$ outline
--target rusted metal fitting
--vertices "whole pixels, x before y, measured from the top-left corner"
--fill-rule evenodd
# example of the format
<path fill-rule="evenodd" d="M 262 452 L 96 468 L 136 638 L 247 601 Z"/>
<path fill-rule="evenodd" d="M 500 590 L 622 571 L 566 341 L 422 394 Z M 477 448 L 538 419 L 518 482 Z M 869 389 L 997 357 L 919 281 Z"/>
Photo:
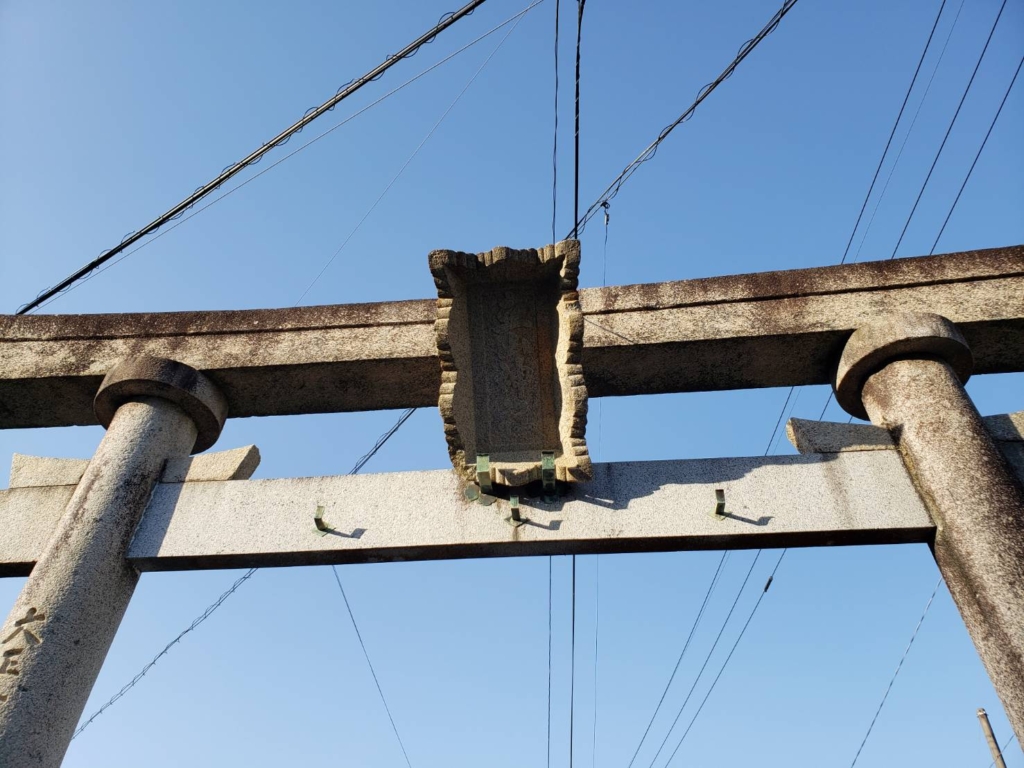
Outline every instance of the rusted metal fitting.
<path fill-rule="evenodd" d="M 198 434 L 192 453 L 203 451 L 214 445 L 220 434 L 227 416 L 228 406 L 224 395 L 206 376 L 188 365 L 169 359 L 145 356 L 140 356 L 119 363 L 107 373 L 95 397 L 93 405 L 96 416 L 101 425 L 108 428 L 118 408 L 123 404 L 141 397 L 153 397 L 167 400 L 179 406 L 195 423 Z"/>
<path fill-rule="evenodd" d="M 952 322 L 940 315 L 928 313 L 898 313 L 861 327 L 853 333 L 844 348 L 833 383 L 836 400 L 846 412 L 858 418 L 869 419 L 862 401 L 862 390 L 868 378 L 894 360 L 903 359 L 928 359 L 939 360 L 948 364 L 963 384 L 969 379 L 974 367 L 973 355 L 963 336 Z"/>

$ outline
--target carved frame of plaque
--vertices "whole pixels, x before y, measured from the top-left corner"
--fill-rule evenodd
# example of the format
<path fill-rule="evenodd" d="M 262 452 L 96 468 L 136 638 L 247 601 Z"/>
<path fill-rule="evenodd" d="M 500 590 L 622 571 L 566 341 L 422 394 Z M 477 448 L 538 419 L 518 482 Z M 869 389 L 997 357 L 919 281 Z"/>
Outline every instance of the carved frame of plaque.
<path fill-rule="evenodd" d="M 556 478 L 564 483 L 591 480 L 592 468 L 585 437 L 588 402 L 581 361 L 583 342 L 583 318 L 578 299 L 579 241 L 569 240 L 537 249 L 519 250 L 501 247 L 477 255 L 440 249 L 429 254 L 430 268 L 438 290 L 436 336 L 441 368 L 439 405 L 452 464 L 465 480 L 476 481 L 476 456 L 488 455 L 491 482 L 506 486 L 521 486 L 541 479 L 542 451 L 554 452 Z"/>

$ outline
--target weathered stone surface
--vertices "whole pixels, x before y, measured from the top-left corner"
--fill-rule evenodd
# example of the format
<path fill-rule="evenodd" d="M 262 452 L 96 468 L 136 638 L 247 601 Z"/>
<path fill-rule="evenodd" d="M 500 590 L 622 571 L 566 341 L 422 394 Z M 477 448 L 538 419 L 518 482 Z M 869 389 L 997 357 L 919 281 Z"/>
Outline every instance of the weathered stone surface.
<path fill-rule="evenodd" d="M 571 483 L 591 478 L 590 459 L 585 440 L 587 396 L 581 363 L 583 324 L 577 292 L 580 251 L 578 241 L 565 241 L 538 249 L 517 250 L 501 247 L 478 255 L 445 250 L 431 252 L 428 262 L 438 290 L 436 333 L 441 372 L 439 405 L 451 459 L 457 471 L 468 480 L 475 480 L 477 455 L 488 455 L 490 482 L 516 487 L 541 479 L 541 452 L 553 451 L 557 479 Z"/>
<path fill-rule="evenodd" d="M 12 459 L 9 487 L 13 488 L 22 487 L 57 486 L 77 485 L 88 465 L 89 460 L 77 459 L 38 457 L 14 453 Z"/>
<path fill-rule="evenodd" d="M 120 362 L 106 374 L 94 399 L 94 411 L 100 424 L 107 427 L 122 404 L 143 397 L 156 397 L 172 402 L 186 413 L 198 429 L 193 453 L 203 451 L 214 445 L 219 436 L 227 416 L 228 406 L 225 397 L 210 380 L 196 369 L 175 360 L 149 356 L 140 356 Z"/>
<path fill-rule="evenodd" d="M 896 451 L 828 455 L 594 464 L 594 480 L 569 487 L 569 494 L 553 505 L 522 497 L 523 525 L 512 526 L 508 501 L 500 500 L 489 506 L 465 500 L 464 483 L 452 470 L 270 480 L 159 484 L 127 553 L 131 563 L 142 571 L 229 567 L 276 566 L 450 558 L 919 542 L 930 542 L 935 531 Z M 68 487 L 0 490 L 0 575 L 25 574 L 53 529 Z M 726 517 L 714 516 L 716 488 L 726 493 Z M 313 519 L 318 506 L 324 506 L 328 533 L 317 531 Z"/>
<path fill-rule="evenodd" d="M 1024 247 L 1018 246 L 922 258 L 579 291 L 584 323 L 583 370 L 590 397 L 830 383 L 843 346 L 853 330 L 889 311 L 935 312 L 955 322 L 974 352 L 976 374 L 1024 370 Z M 440 383 L 434 329 L 436 302 L 421 301 L 249 311 L 161 313 L 155 315 L 0 316 L 0 428 L 95 424 L 91 401 L 104 375 L 122 358 L 145 354 L 177 359 L 207 373 L 227 397 L 232 417 L 434 406 Z"/>
<path fill-rule="evenodd" d="M 851 367 L 840 366 L 837 380 L 859 360 L 873 360 L 862 386 L 863 405 L 874 424 L 889 429 L 937 528 L 932 552 L 1019 738 L 1024 738 L 1024 489 L 963 388 L 963 343 L 933 318 L 898 315 L 855 332 L 842 356 Z M 955 342 L 916 347 L 921 338 Z M 902 333 L 907 343 L 897 343 Z"/>
<path fill-rule="evenodd" d="M 260 463 L 260 453 L 255 444 L 231 450 L 204 454 L 197 456 L 170 458 L 167 463 L 159 480 L 164 483 L 201 482 L 233 480 L 245 480 L 250 478 Z"/>
<path fill-rule="evenodd" d="M 897 446 L 888 430 L 874 425 L 828 422 L 792 418 L 787 423 L 786 430 L 789 441 L 802 454 L 873 450 L 896 450 Z M 1017 444 L 1024 442 L 1024 410 L 1013 413 L 983 417 L 982 421 L 1003 452 L 1011 462 Z"/>

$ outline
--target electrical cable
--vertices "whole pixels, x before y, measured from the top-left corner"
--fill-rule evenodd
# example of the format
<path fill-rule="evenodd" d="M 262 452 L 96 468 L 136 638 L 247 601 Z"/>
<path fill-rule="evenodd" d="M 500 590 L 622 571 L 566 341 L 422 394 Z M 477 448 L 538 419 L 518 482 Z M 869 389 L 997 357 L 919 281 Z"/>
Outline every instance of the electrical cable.
<path fill-rule="evenodd" d="M 581 58 L 581 41 L 583 14 L 586 0 L 577 0 L 578 13 L 577 20 L 576 54 L 575 61 L 575 107 L 574 112 L 575 122 L 574 145 L 574 209 L 572 238 L 576 239 L 578 235 L 579 209 L 579 169 L 580 147 L 579 143 L 580 131 L 580 80 Z"/>
<path fill-rule="evenodd" d="M 581 220 L 578 216 L 571 233 L 576 238 L 605 202 L 610 202 L 618 193 L 624 184 L 642 164 L 654 157 L 660 145 L 676 127 L 690 118 L 703 101 L 723 82 L 728 79 L 739 65 L 757 46 L 760 42 L 777 28 L 782 19 L 796 4 L 797 0 L 785 0 L 782 6 L 760 32 L 741 46 L 738 54 L 716 79 L 704 86 L 699 92 L 694 102 L 675 120 L 663 129 L 656 139 L 619 174 L 584 214 Z"/>
<path fill-rule="evenodd" d="M 596 755 L 598 708 L 598 669 L 600 598 L 600 554 L 595 556 L 595 628 L 594 651 L 594 673 L 593 677 L 594 695 L 594 708 L 592 750 L 592 768 L 596 768 Z"/>
<path fill-rule="evenodd" d="M 283 144 L 307 125 L 368 84 L 382 76 L 386 71 L 399 62 L 414 55 L 425 45 L 430 43 L 441 33 L 461 19 L 469 15 L 487 0 L 472 0 L 456 12 L 445 14 L 434 27 L 403 48 L 399 53 L 388 57 L 381 63 L 362 76 L 340 88 L 334 95 L 318 107 L 312 108 L 299 120 L 241 160 L 225 168 L 216 178 L 200 187 L 179 203 L 141 229 L 126 236 L 121 242 L 81 268 L 55 286 L 45 290 L 30 302 L 19 309 L 16 314 L 25 314 L 73 284 L 96 268 L 177 217 L 245 168 L 254 164 L 270 151 Z"/>
<path fill-rule="evenodd" d="M 935 63 L 921 99 L 917 106 L 913 118 L 887 175 L 886 180 L 872 210 L 871 215 L 864 230 L 852 263 L 858 262 L 864 246 L 882 202 L 884 200 L 895 172 L 899 164 L 909 140 L 913 133 L 923 107 L 926 102 L 936 76 L 939 70 L 950 40 L 956 28 L 966 0 L 961 0 L 960 4 Z"/>
<path fill-rule="evenodd" d="M 244 181 L 185 216 L 176 220 L 174 224 L 161 230 L 152 237 L 131 250 L 121 254 L 119 258 L 96 270 L 43 303 L 36 308 L 41 309 L 93 279 L 177 228 L 191 219 L 233 194 L 315 143 L 331 134 L 351 121 L 477 44 L 504 27 L 520 18 L 546 0 L 534 0 L 531 4 L 519 12 L 501 22 L 468 43 L 352 114 L 275 161 Z"/>
<path fill-rule="evenodd" d="M 679 669 L 684 656 L 692 640 L 704 614 L 707 606 L 717 584 L 724 565 L 730 552 L 724 551 L 718 563 L 717 568 L 710 583 L 674 668 L 638 745 L 627 768 L 632 768 L 662 706 L 673 681 Z"/>
<path fill-rule="evenodd" d="M 899 125 L 920 72 L 946 4 L 947 0 L 942 0 L 929 34 L 906 93 L 876 168 L 847 243 L 842 257 L 839 263 L 844 264 L 846 260 L 870 198 Z"/>
<path fill-rule="evenodd" d="M 548 671 L 547 719 L 547 766 L 550 768 L 551 760 L 551 717 L 552 671 L 552 596 L 553 574 L 553 556 L 548 556 L 548 563 Z"/>
<path fill-rule="evenodd" d="M 743 592 L 763 551 L 758 549 L 722 625 L 695 679 L 657 751 L 651 761 L 650 766 L 653 768 L 654 764 L 664 748 L 691 697 L 695 690 L 736 608 Z"/>
<path fill-rule="evenodd" d="M 967 184 L 983 151 L 1013 87 L 1024 63 L 1024 57 L 1022 57 L 993 118 L 960 188 L 946 216 L 930 251 L 930 255 L 934 253 L 938 243 L 956 207 Z"/>
<path fill-rule="evenodd" d="M 788 549 L 784 549 L 780 555 L 763 589 L 740 631 L 723 664 L 705 695 L 693 717 L 666 763 L 664 768 L 668 768 L 681 746 L 725 670 L 735 651 L 751 623 L 763 599 L 770 587 L 781 563 Z"/>
<path fill-rule="evenodd" d="M 558 142 L 558 106 L 559 84 L 559 34 L 560 12 L 560 0 L 555 0 L 554 27 L 554 91 L 553 132 L 552 171 L 553 178 L 552 191 L 552 212 L 551 235 L 552 244 L 556 241 L 557 195 L 557 189 L 558 169 L 557 164 Z"/>
<path fill-rule="evenodd" d="M 340 591 L 358 641 L 385 710 L 408 767 L 412 768 L 409 757 L 375 671 L 359 629 L 348 599 L 338 573 L 337 566 L 331 565 L 332 570 L 335 580 Z"/>
<path fill-rule="evenodd" d="M 1016 737 L 1015 734 L 1011 734 L 1011 735 L 1000 748 L 1000 752 L 1004 753 L 1006 749 L 1010 746 Z M 996 761 L 993 759 L 988 768 L 994 768 Z"/>
<path fill-rule="evenodd" d="M 192 622 L 146 664 L 137 675 L 83 722 L 75 731 L 71 740 L 75 738 L 111 706 L 139 683 L 159 660 L 169 652 L 171 648 L 210 617 L 239 587 L 254 575 L 258 568 L 251 568 L 239 578 Z M 410 409 L 400 416 L 399 421 L 380 437 L 368 453 L 359 459 L 348 474 L 353 475 L 357 474 L 407 420 L 416 409 Z"/>
<path fill-rule="evenodd" d="M 570 689 L 570 717 L 569 740 L 569 768 L 573 767 L 574 745 L 574 691 L 576 636 L 575 628 L 576 624 L 576 554 L 572 556 L 571 615 L 571 666 Z"/>
<path fill-rule="evenodd" d="M 388 183 L 380 194 L 366 211 L 341 244 L 327 261 L 320 271 L 301 294 L 296 305 L 302 300 L 325 273 L 394 185 L 399 179 L 425 145 L 444 121 L 517 27 L 524 16 L 520 15 L 491 52 L 471 77 L 467 83 L 424 137 L 393 178 Z"/>
<path fill-rule="evenodd" d="M 957 119 L 977 74 L 1006 5 L 1007 0 L 1003 0 L 982 50 L 955 112 L 919 192 L 891 256 L 890 260 L 894 258 L 901 244 L 919 204 Z"/>
<path fill-rule="evenodd" d="M 879 716 L 896 679 L 910 651 L 940 587 L 943 581 L 942 577 L 940 576 L 920 618 L 913 632 L 909 642 L 884 692 L 878 707 L 859 746 L 851 764 L 851 768 L 855 766 Z"/>

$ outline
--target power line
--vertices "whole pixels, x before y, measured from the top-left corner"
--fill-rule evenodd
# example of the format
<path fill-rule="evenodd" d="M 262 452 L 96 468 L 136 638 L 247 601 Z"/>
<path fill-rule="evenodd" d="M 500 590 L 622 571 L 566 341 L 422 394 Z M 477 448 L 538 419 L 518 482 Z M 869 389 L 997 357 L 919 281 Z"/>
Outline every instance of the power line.
<path fill-rule="evenodd" d="M 855 766 L 879 716 L 896 679 L 910 651 L 940 587 L 942 583 L 942 577 L 940 576 L 920 618 L 907 646 L 884 692 L 878 707 L 859 746 L 851 764 L 851 768 Z"/>
<path fill-rule="evenodd" d="M 600 600 L 600 554 L 595 556 L 595 627 L 594 650 L 594 672 L 593 676 L 594 698 L 593 736 L 592 741 L 592 768 L 596 767 L 596 753 L 598 710 L 598 668 Z"/>
<path fill-rule="evenodd" d="M 560 0 L 555 0 L 554 27 L 554 94 L 553 127 L 552 172 L 553 177 L 552 190 L 552 212 L 551 235 L 552 244 L 556 241 L 557 191 L 558 168 L 557 164 L 558 142 L 558 106 L 559 84 L 559 34 L 560 12 Z"/>
<path fill-rule="evenodd" d="M 210 617 L 239 587 L 254 575 L 258 568 L 251 568 L 237 580 L 181 632 L 147 663 L 134 678 L 125 685 L 76 729 L 72 737 L 74 739 L 111 706 L 138 684 L 161 658 L 169 652 L 171 648 Z M 407 420 L 416 409 L 408 409 L 399 419 L 397 423 L 381 436 L 368 453 L 361 457 L 347 474 L 356 475 Z"/>
<path fill-rule="evenodd" d="M 38 306 L 44 308 L 61 296 L 70 292 L 115 266 L 128 257 L 136 253 L 254 181 L 312 145 L 334 132 L 362 114 L 376 106 L 477 44 L 502 28 L 522 17 L 545 0 L 534 0 L 531 4 L 517 13 L 501 22 L 463 46 L 386 93 L 280 158 L 260 171 L 226 192 L 194 210 L 188 215 L 177 219 L 173 225 L 162 229 L 152 237 L 131 250 L 123 252 L 118 259 L 95 271 Z"/>
<path fill-rule="evenodd" d="M 965 4 L 965 0 L 961 0 L 935 63 L 921 99 L 917 106 L 909 127 L 901 142 L 900 147 L 886 177 L 886 180 L 872 210 L 871 216 L 868 221 L 853 259 L 853 263 L 857 263 L 880 207 L 890 186 L 892 179 L 914 130 L 923 107 L 926 102 L 952 36 L 955 30 Z"/>
<path fill-rule="evenodd" d="M 553 557 L 549 555 L 548 561 L 548 671 L 547 708 L 547 766 L 550 768 L 551 760 L 551 715 L 552 681 L 552 604 L 553 566 Z"/>
<path fill-rule="evenodd" d="M 665 768 L 668 768 L 681 746 L 725 670 L 735 651 L 751 623 L 763 599 L 770 587 L 781 563 L 788 549 L 784 549 L 780 555 L 763 589 L 728 654 L 724 662 L 679 741 L 666 763 Z"/>
<path fill-rule="evenodd" d="M 582 24 L 586 0 L 577 0 L 578 13 L 577 20 L 576 52 L 575 63 L 575 107 L 574 112 L 575 122 L 574 145 L 574 227 L 572 233 L 574 240 L 578 235 L 579 209 L 579 165 L 580 151 L 579 147 L 580 125 L 580 84 Z"/>
<path fill-rule="evenodd" d="M 1013 87 L 1024 63 L 1024 57 L 1022 57 L 993 118 L 960 188 L 947 214 L 931 249 L 930 254 L 934 254 L 936 247 L 954 211 L 983 151 Z"/>
<path fill-rule="evenodd" d="M 673 681 L 679 669 L 684 656 L 699 625 L 709 601 L 717 584 L 725 562 L 729 554 L 727 550 L 722 554 L 716 570 L 710 583 L 674 668 L 639 743 L 627 768 L 632 768 L 643 745 L 664 702 Z"/>
<path fill-rule="evenodd" d="M 576 622 L 576 555 L 572 554 L 571 597 L 571 665 L 570 688 L 570 717 L 569 740 L 569 768 L 573 767 L 574 745 L 574 689 L 575 667 L 576 634 L 575 630 Z"/>
<path fill-rule="evenodd" d="M 315 277 L 301 294 L 296 304 L 300 302 L 325 273 L 357 232 L 409 166 L 418 154 L 451 112 L 517 27 L 524 16 L 520 14 L 515 21 L 495 47 L 471 77 L 463 88 L 417 146 L 399 170 L 368 209 Z"/>
<path fill-rule="evenodd" d="M 744 589 L 750 578 L 763 550 L 757 550 L 749 568 L 717 635 L 695 679 L 657 751 L 651 761 L 650 766 L 653 768 L 655 762 L 665 746 L 698 684 L 737 606 Z M 725 662 L 728 663 L 728 656 Z"/>
<path fill-rule="evenodd" d="M 944 148 L 949 137 L 976 76 L 1006 5 L 1007 0 L 1003 0 L 988 36 L 955 112 L 919 192 L 891 256 L 890 260 L 894 258 L 905 235 Z"/>
<path fill-rule="evenodd" d="M 354 630 L 368 666 L 372 677 L 406 762 L 408 768 L 412 768 L 409 757 L 396 725 L 368 653 L 337 570 L 337 566 L 331 566 L 338 587 L 340 591 Z"/>
<path fill-rule="evenodd" d="M 25 314 L 67 288 L 104 263 L 175 218 L 247 167 L 256 163 L 269 152 L 284 143 L 307 125 L 368 84 L 382 76 L 386 71 L 399 62 L 416 54 L 421 47 L 431 42 L 441 33 L 461 19 L 469 15 L 487 0 L 473 0 L 456 12 L 445 14 L 435 26 L 406 46 L 397 54 L 390 56 L 367 73 L 339 89 L 336 94 L 319 106 L 308 110 L 302 118 L 241 160 L 225 168 L 216 178 L 200 187 L 179 203 L 141 229 L 126 236 L 121 242 L 75 272 L 53 287 L 45 290 L 30 302 L 19 309 L 16 314 Z"/>
<path fill-rule="evenodd" d="M 664 128 L 655 140 L 635 159 L 625 168 L 590 207 L 581 219 L 577 218 L 572 231 L 573 236 L 577 236 L 602 207 L 604 202 L 609 202 L 616 196 L 623 185 L 642 164 L 653 158 L 659 146 L 677 126 L 689 119 L 702 102 L 723 82 L 730 77 L 739 64 L 751 53 L 764 38 L 771 34 L 798 0 L 785 0 L 782 6 L 760 32 L 741 46 L 738 54 L 716 79 L 702 88 L 694 102 L 674 121 Z"/>
<path fill-rule="evenodd" d="M 840 264 L 844 264 L 874 188 L 912 92 L 942 15 L 947 0 L 942 0 L 929 34 L 906 93 L 871 181 L 852 230 L 842 257 Z"/>
<path fill-rule="evenodd" d="M 1003 752 L 1010 746 L 1016 737 L 1015 733 L 1011 735 L 1000 748 L 1000 751 Z M 994 768 L 995 764 L 995 759 L 990 764 L 988 768 Z"/>

